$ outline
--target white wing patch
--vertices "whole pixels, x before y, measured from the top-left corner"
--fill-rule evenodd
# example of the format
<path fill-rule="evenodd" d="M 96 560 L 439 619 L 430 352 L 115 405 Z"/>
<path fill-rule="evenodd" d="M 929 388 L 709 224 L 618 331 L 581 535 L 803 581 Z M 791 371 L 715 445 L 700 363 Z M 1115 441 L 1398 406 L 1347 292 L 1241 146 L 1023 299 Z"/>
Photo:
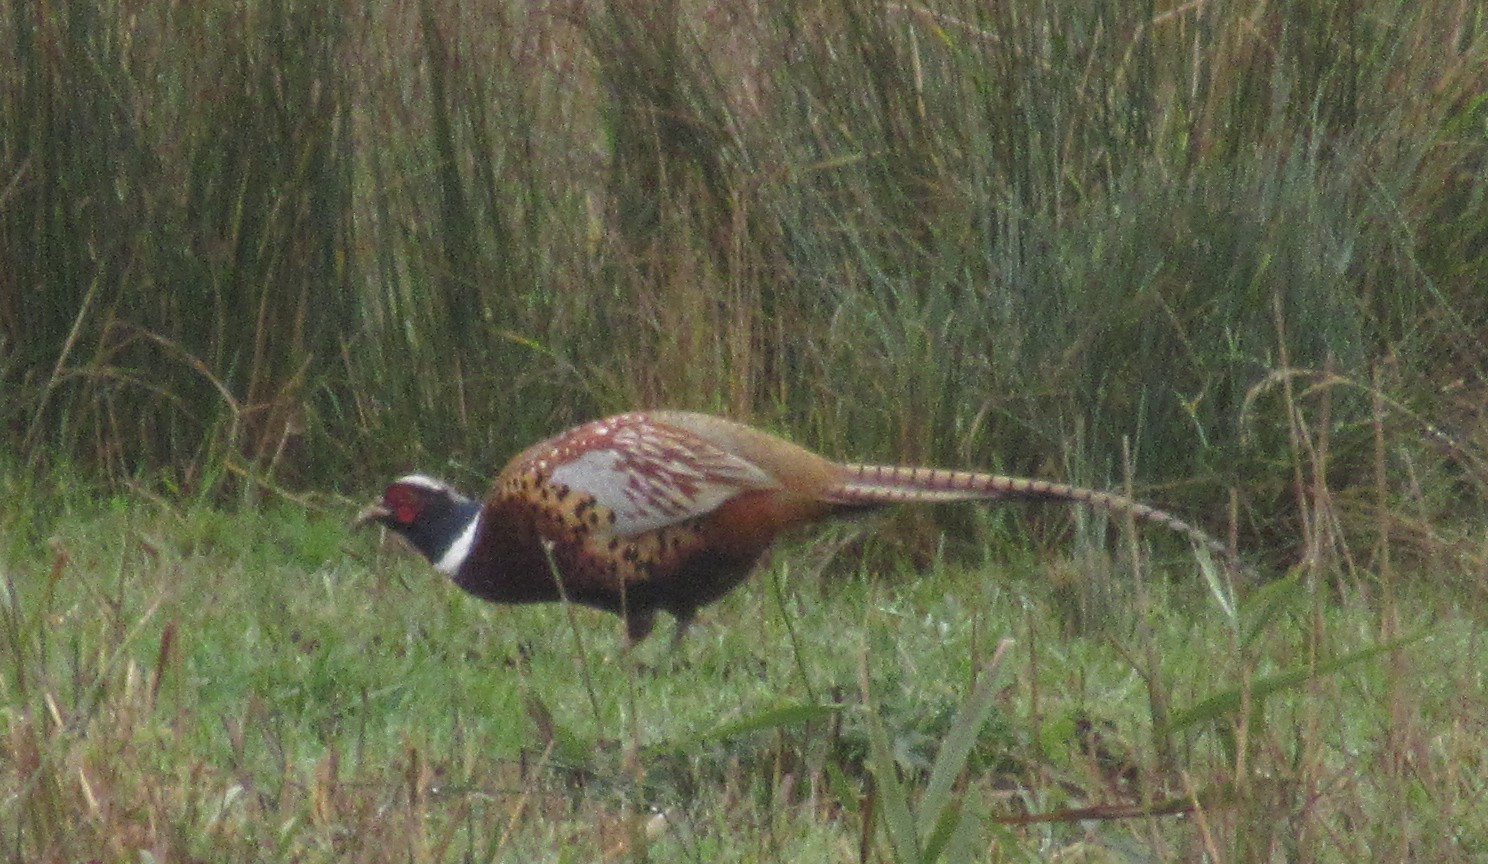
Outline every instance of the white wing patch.
<path fill-rule="evenodd" d="M 590 450 L 552 469 L 549 475 L 551 482 L 590 495 L 600 504 L 616 512 L 618 522 L 626 500 L 627 475 L 624 470 L 622 457 L 617 451 L 608 450 Z"/>
<path fill-rule="evenodd" d="M 592 497 L 596 504 L 616 514 L 610 530 L 621 536 L 633 536 L 705 515 L 742 492 L 780 486 L 775 478 L 751 462 L 693 436 L 661 426 L 637 424 L 614 429 L 606 446 L 583 450 L 550 470 L 550 482 Z"/>

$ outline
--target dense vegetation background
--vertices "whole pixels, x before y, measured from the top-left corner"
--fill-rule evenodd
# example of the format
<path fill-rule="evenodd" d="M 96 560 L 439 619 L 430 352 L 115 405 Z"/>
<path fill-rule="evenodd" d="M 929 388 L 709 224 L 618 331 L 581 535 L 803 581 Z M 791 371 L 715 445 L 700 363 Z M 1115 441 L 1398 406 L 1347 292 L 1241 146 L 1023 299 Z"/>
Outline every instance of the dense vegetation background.
<path fill-rule="evenodd" d="M 1370 485 L 1372 391 L 1384 399 L 1390 452 L 1427 450 L 1429 424 L 1471 446 L 1482 399 L 1488 263 L 1482 8 L 1472 3 L 939 4 L 809 3 L 749 7 L 640 3 L 471 5 L 430 3 L 14 4 L 4 13 L 3 148 L 0 152 L 0 424 L 15 460 L 28 467 L 63 464 L 105 481 L 158 476 L 186 493 L 237 478 L 365 494 L 386 471 L 421 464 L 482 482 L 517 445 L 596 413 L 660 403 L 717 410 L 767 423 L 834 453 L 1119 479 L 1121 443 L 1129 440 L 1138 483 L 1176 483 L 1170 502 L 1220 516 L 1233 489 L 1245 520 L 1271 521 L 1292 504 L 1294 426 L 1329 406 L 1338 479 Z"/>
<path fill-rule="evenodd" d="M 988 468 L 1135 491 L 1229 537 L 1271 577 L 1300 563 L 1310 579 L 1360 603 L 1382 643 L 1399 632 L 1376 604 L 1400 582 L 1423 583 L 1469 621 L 1484 609 L 1488 543 L 1488 8 L 1471 0 L 1128 2 L 579 2 L 17 2 L 0 15 L 0 370 L 0 548 L 19 568 L 58 578 L 41 546 L 91 496 L 170 507 L 291 502 L 338 519 L 394 472 L 420 467 L 479 490 L 511 452 L 567 424 L 621 408 L 662 405 L 720 411 L 770 427 L 836 457 Z M 929 562 L 949 535 L 972 560 L 1008 524 L 958 512 L 911 515 L 874 539 Z M 11 695 L 25 703 L 24 646 L 41 635 L 13 613 Z M 44 581 L 22 577 L 11 604 Z M 1069 517 L 1045 513 L 1058 538 Z"/>

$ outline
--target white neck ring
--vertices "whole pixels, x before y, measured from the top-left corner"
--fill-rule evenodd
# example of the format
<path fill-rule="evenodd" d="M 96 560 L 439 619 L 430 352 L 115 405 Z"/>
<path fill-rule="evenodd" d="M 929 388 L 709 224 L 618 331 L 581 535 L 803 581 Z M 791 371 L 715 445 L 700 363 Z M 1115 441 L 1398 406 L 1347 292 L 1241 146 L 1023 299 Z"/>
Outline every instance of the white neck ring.
<path fill-rule="evenodd" d="M 435 569 L 449 576 L 454 576 L 471 553 L 475 539 L 481 521 L 481 517 L 478 512 L 470 521 L 462 532 L 438 560 L 434 564 Z"/>

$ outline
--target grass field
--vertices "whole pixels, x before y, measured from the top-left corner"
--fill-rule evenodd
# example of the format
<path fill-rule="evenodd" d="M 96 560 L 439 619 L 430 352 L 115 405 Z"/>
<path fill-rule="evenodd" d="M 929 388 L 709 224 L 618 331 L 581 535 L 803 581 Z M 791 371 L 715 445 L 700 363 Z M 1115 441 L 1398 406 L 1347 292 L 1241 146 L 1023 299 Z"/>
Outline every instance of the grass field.
<path fill-rule="evenodd" d="M 1488 852 L 1482 736 L 1488 717 L 1484 637 L 1477 613 L 1424 579 L 1404 579 L 1390 595 L 1299 576 L 1253 593 L 1232 619 L 1208 591 L 1192 556 L 1167 555 L 1134 586 L 1129 571 L 1099 553 L 1041 564 L 1023 555 L 870 574 L 850 550 L 880 526 L 869 521 L 786 547 L 761 577 L 707 614 L 678 659 L 666 657 L 662 639 L 627 657 L 614 618 L 558 606 L 499 610 L 463 596 L 397 546 L 345 533 L 345 506 L 279 507 L 235 512 L 126 495 L 101 502 L 78 500 L 43 528 L 50 544 L 11 549 L 5 560 L 3 824 L 7 856 L 16 861 L 273 861 L 907 860 L 884 819 L 893 809 L 886 769 L 916 806 L 999 640 L 1014 640 L 995 673 L 988 718 L 956 767 L 953 804 L 967 826 L 944 851 L 949 860 L 1144 860 L 1473 861 Z M 887 762 L 875 759 L 873 729 L 883 730 Z M 980 519 L 1016 520 L 1011 508 Z"/>
<path fill-rule="evenodd" d="M 0 10 L 0 321 L 0 855 L 13 862 L 954 861 L 1464 862 L 1488 859 L 1484 653 L 1488 555 L 1488 6 L 1469 0 L 759 2 L 323 0 L 15 0 Z M 476 490 L 519 448 L 583 418 L 654 405 L 720 411 L 842 459 L 985 469 L 1120 490 L 1180 514 L 1229 542 L 1257 572 L 1233 579 L 1168 538 L 1057 507 L 915 509 L 791 539 L 748 587 L 710 610 L 678 659 L 651 645 L 623 655 L 616 621 L 580 609 L 492 609 L 460 595 L 404 552 L 345 524 L 391 475 L 416 468 Z"/>

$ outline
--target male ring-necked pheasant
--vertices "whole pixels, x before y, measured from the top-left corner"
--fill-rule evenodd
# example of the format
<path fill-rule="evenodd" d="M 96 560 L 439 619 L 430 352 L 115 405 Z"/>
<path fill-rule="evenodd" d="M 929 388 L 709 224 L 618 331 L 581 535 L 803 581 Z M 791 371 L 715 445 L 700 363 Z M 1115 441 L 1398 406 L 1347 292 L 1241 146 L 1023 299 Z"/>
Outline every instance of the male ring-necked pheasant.
<path fill-rule="evenodd" d="M 1071 501 L 1160 523 L 1228 559 L 1227 550 L 1218 541 L 1178 517 L 1120 495 L 1053 482 L 964 471 L 836 463 L 766 432 L 717 417 L 678 410 L 626 413 L 580 425 L 525 450 L 506 464 L 484 505 L 425 475 L 399 477 L 357 520 L 379 522 L 403 536 L 438 569 L 471 594 L 496 603 L 529 603 L 565 599 L 623 616 L 632 645 L 651 633 L 658 609 L 676 618 L 675 646 L 698 611 L 745 580 L 759 557 L 781 532 L 832 516 L 892 504 L 1010 499 Z"/>

